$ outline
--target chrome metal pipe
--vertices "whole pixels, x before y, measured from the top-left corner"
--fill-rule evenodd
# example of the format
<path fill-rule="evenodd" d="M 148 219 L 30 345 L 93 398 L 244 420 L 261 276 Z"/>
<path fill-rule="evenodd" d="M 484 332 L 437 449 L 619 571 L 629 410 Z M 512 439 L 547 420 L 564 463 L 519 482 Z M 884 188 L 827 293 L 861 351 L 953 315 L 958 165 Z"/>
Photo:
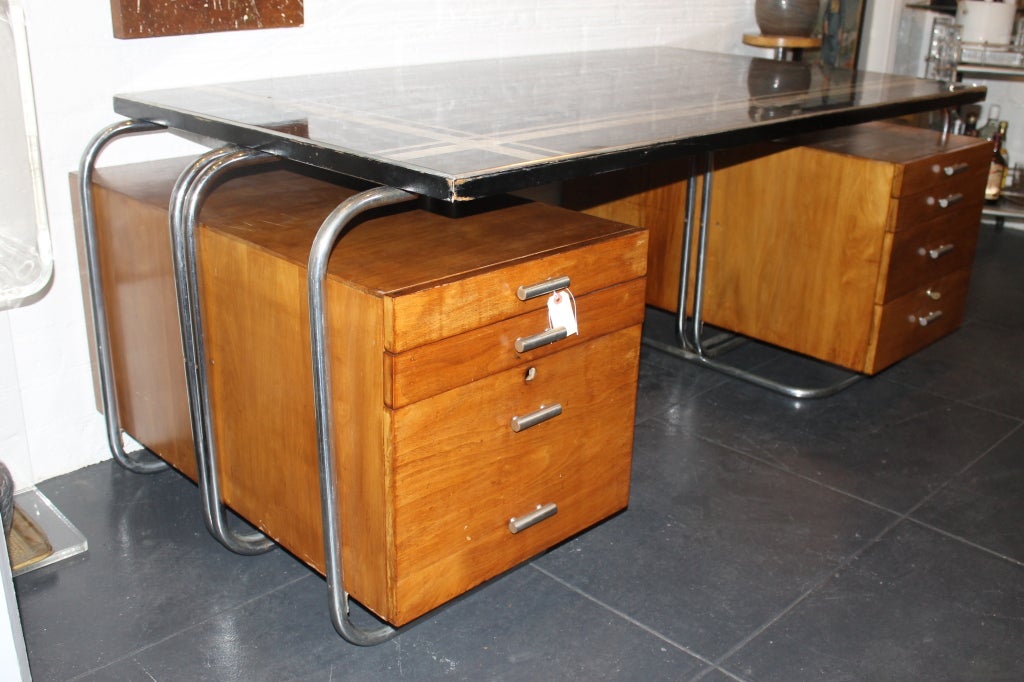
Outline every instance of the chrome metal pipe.
<path fill-rule="evenodd" d="M 108 322 L 102 282 L 94 199 L 92 191 L 92 182 L 96 162 L 103 149 L 113 140 L 122 136 L 163 131 L 165 126 L 144 121 L 128 120 L 109 126 L 98 133 L 90 142 L 82 156 L 80 164 L 78 190 L 89 284 L 90 303 L 94 324 L 94 342 L 97 354 L 100 391 L 109 448 L 115 460 L 126 469 L 138 473 L 152 473 L 166 470 L 168 465 L 148 451 L 141 458 L 138 454 L 125 452 L 114 374 Z"/>
<path fill-rule="evenodd" d="M 326 576 L 332 621 L 339 634 L 350 643 L 363 646 L 375 645 L 394 636 L 398 631 L 387 624 L 369 630 L 356 626 L 350 618 L 349 596 L 344 587 L 344 568 L 341 550 L 343 533 L 340 516 L 339 495 L 336 487 L 338 464 L 334 444 L 334 426 L 331 411 L 331 367 L 328 354 L 329 340 L 325 316 L 326 310 L 324 287 L 330 254 L 346 227 L 356 216 L 373 209 L 406 202 L 416 198 L 414 194 L 394 188 L 378 187 L 353 196 L 340 204 L 323 222 L 312 245 L 308 266 L 308 298 L 313 368 L 314 400 L 317 428 Z"/>
<path fill-rule="evenodd" d="M 260 532 L 240 533 L 228 527 L 227 512 L 221 499 L 219 470 L 215 442 L 213 436 L 201 308 L 199 300 L 195 237 L 202 205 L 223 174 L 229 170 L 275 161 L 276 157 L 255 150 L 226 147 L 209 152 L 192 163 L 179 177 L 172 192 L 169 213 L 173 260 L 186 379 L 204 521 L 211 534 L 225 547 L 238 554 L 251 555 L 264 553 L 276 545 Z"/>

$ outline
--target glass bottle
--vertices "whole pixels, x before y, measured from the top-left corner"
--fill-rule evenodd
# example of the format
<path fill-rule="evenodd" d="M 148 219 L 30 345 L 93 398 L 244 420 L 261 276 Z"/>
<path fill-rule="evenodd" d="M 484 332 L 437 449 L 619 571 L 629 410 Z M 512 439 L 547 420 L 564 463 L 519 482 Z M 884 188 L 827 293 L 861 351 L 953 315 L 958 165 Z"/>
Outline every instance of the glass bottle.
<path fill-rule="evenodd" d="M 979 129 L 978 136 L 991 140 L 997 132 L 999 127 L 1000 122 L 999 118 L 1001 113 L 1001 108 L 999 104 L 992 104 L 989 108 L 989 112 L 988 117 L 984 125 Z"/>
<path fill-rule="evenodd" d="M 1002 120 L 993 138 L 993 153 L 985 191 L 985 201 L 995 202 L 1000 198 L 1007 173 L 1007 163 L 1003 146 L 1003 139 L 1008 127 L 1008 122 Z"/>

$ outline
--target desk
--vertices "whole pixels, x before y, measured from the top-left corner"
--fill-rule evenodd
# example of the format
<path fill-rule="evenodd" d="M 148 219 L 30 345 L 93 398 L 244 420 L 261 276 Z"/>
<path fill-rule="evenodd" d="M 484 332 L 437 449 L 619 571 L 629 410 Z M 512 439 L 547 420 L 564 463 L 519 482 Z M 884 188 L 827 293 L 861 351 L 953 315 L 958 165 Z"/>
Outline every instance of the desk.
<path fill-rule="evenodd" d="M 710 180 L 711 151 L 821 129 L 972 103 L 984 99 L 985 88 L 946 85 L 908 77 L 833 70 L 798 64 L 661 47 L 401 67 L 193 87 L 114 97 L 114 111 L 131 119 L 100 131 L 83 154 L 80 187 L 104 408 L 111 448 L 118 461 L 135 471 L 156 471 L 162 464 L 123 451 L 102 296 L 99 288 L 91 178 L 96 159 L 106 144 L 123 135 L 166 130 L 216 147 L 183 171 L 170 201 L 175 273 L 194 442 L 207 526 L 222 544 L 240 553 L 264 552 L 271 543 L 259 535 L 242 535 L 228 528 L 219 490 L 216 456 L 210 449 L 210 415 L 196 272 L 194 234 L 202 202 L 225 172 L 281 157 L 380 185 L 344 201 L 322 225 L 309 258 L 309 304 L 327 572 L 332 618 L 341 636 L 357 644 L 374 644 L 395 634 L 389 626 L 367 631 L 350 623 L 342 575 L 330 401 L 330 366 L 326 356 L 323 283 L 327 257 L 351 220 L 370 209 L 410 201 L 420 196 L 454 204 L 533 186 L 702 153 L 709 155 L 705 176 Z M 692 211 L 687 211 L 687 229 L 693 229 Z"/>

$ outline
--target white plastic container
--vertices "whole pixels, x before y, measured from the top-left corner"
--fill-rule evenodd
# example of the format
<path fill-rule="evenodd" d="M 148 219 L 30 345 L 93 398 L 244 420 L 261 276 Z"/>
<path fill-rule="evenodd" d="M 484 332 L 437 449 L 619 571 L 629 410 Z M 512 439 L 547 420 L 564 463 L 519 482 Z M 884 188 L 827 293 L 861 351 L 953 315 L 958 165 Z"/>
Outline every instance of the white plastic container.
<path fill-rule="evenodd" d="M 1016 0 L 997 2 L 993 0 L 959 0 L 957 11 L 957 23 L 963 27 L 961 38 L 964 43 L 983 43 L 1005 45 L 1010 44 L 1016 12 Z"/>

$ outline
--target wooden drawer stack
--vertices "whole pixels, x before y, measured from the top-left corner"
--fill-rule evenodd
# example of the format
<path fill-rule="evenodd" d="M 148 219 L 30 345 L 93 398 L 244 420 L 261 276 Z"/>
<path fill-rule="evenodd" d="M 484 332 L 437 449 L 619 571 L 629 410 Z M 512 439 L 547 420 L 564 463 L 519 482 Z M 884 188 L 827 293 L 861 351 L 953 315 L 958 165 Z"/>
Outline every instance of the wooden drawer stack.
<path fill-rule="evenodd" d="M 619 510 L 627 505 L 647 239 L 645 231 L 540 204 L 514 201 L 506 206 L 453 219 L 418 209 L 384 211 L 354 225 L 333 253 L 326 287 L 341 498 L 346 588 L 353 596 L 387 621 L 400 625 Z M 198 247 L 215 434 L 226 503 L 311 566 L 324 570 L 306 302 L 306 260 L 316 226 L 351 189 L 286 171 L 269 171 L 231 180 L 215 191 L 204 209 Z M 166 200 L 175 172 L 163 164 L 101 172 L 102 195 L 153 206 L 151 221 L 132 227 L 166 240 Z M 575 297 L 581 333 L 529 351 L 517 352 L 514 343 L 548 328 L 546 295 L 520 301 L 518 288 L 565 276 Z M 514 534 L 509 521 L 553 503 L 558 513 Z M 512 420 L 558 404 L 562 413 L 533 427 L 514 430 Z"/>
<path fill-rule="evenodd" d="M 705 295 L 705 322 L 864 373 L 873 374 L 957 328 L 962 320 L 991 150 L 987 141 L 953 136 L 945 145 L 936 132 L 882 121 L 716 155 Z M 604 195 L 585 182 L 567 191 L 568 205 L 596 214 L 651 229 L 648 302 L 671 311 L 677 308 L 681 220 L 685 188 L 679 163 L 646 169 L 615 182 L 627 192 L 595 205 L 588 197 Z"/>

